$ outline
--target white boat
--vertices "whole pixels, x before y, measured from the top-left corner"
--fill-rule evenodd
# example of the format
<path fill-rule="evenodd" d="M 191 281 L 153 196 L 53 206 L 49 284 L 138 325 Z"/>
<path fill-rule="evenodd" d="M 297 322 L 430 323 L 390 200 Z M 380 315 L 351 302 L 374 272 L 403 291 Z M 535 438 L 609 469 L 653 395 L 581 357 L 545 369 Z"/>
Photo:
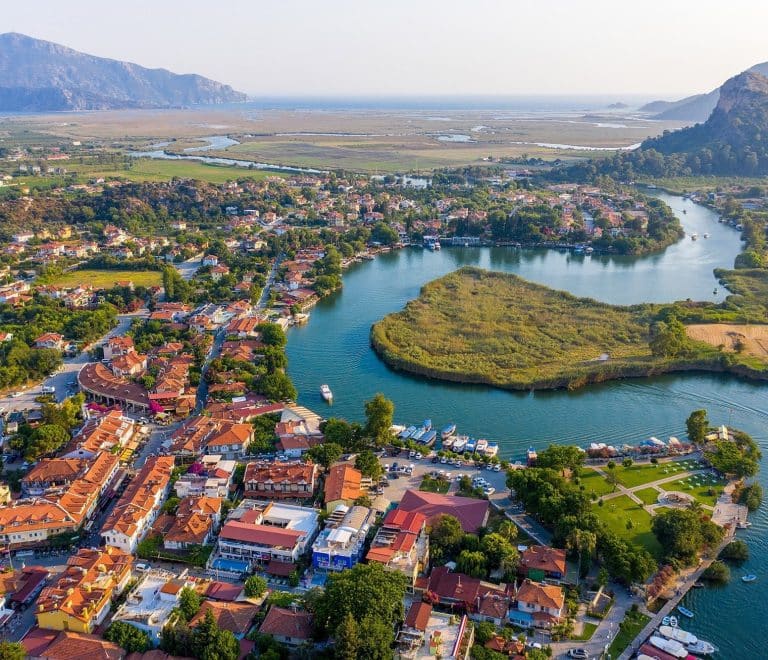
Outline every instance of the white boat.
<path fill-rule="evenodd" d="M 490 442 L 487 447 L 485 451 L 486 456 L 492 457 L 497 455 L 499 448 L 498 443 Z"/>
<path fill-rule="evenodd" d="M 487 449 L 488 445 L 488 441 L 484 439 L 478 439 L 475 447 L 475 451 L 478 453 L 485 453 Z"/>
<path fill-rule="evenodd" d="M 691 233 L 691 239 L 694 241 L 698 239 L 698 235 L 697 233 L 693 233 L 692 235 Z"/>
<path fill-rule="evenodd" d="M 650 637 L 649 641 L 651 645 L 677 658 L 685 658 L 689 655 L 687 649 L 679 642 L 654 635 Z"/>
<path fill-rule="evenodd" d="M 696 643 L 698 639 L 695 635 L 678 627 L 662 625 L 659 629 L 659 633 L 664 637 L 679 642 L 684 645 Z"/>
<path fill-rule="evenodd" d="M 333 400 L 333 394 L 331 390 L 327 384 L 322 384 L 320 387 L 320 392 L 322 396 L 325 401 L 330 402 Z"/>
<path fill-rule="evenodd" d="M 710 234 L 708 233 L 704 233 L 703 236 L 706 240 L 707 239 L 710 237 Z"/>
<path fill-rule="evenodd" d="M 456 426 L 454 423 L 450 423 L 444 427 L 441 431 L 441 438 L 444 440 L 454 434 L 456 430 Z"/>
<path fill-rule="evenodd" d="M 753 574 L 748 574 L 741 577 L 742 581 L 746 583 L 750 583 L 756 581 L 757 577 L 757 575 Z"/>
<path fill-rule="evenodd" d="M 468 440 L 468 436 L 458 436 L 455 440 L 453 446 L 453 451 L 457 453 L 461 453 L 467 445 Z"/>
<path fill-rule="evenodd" d="M 737 523 L 737 527 L 741 529 L 745 529 L 751 527 L 752 523 L 748 521 L 740 521 Z"/>
<path fill-rule="evenodd" d="M 663 617 L 662 622 L 663 627 L 671 627 L 676 628 L 678 625 L 678 618 L 673 615 Z"/>
<path fill-rule="evenodd" d="M 718 650 L 714 645 L 704 640 L 699 639 L 694 643 L 686 645 L 686 649 L 691 653 L 701 655 L 709 655 L 714 653 Z"/>
<path fill-rule="evenodd" d="M 441 442 L 441 445 L 443 449 L 450 449 L 453 447 L 455 439 L 453 436 L 448 436 L 450 437 L 443 438 Z"/>

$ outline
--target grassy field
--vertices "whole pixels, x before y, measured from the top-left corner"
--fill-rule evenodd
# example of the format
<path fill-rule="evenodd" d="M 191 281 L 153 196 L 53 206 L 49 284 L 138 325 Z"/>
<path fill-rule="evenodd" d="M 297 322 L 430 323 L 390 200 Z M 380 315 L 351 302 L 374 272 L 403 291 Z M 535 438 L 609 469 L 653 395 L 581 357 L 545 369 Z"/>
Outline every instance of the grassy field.
<path fill-rule="evenodd" d="M 633 491 L 633 494 L 643 501 L 646 505 L 656 504 L 658 500 L 659 492 L 654 488 L 647 488 L 644 489 Z"/>
<path fill-rule="evenodd" d="M 580 485 L 584 485 L 586 493 L 595 493 L 598 497 L 613 492 L 613 488 L 605 479 L 601 474 L 591 469 L 585 469 L 580 476 Z"/>
<path fill-rule="evenodd" d="M 162 273 L 158 271 L 107 270 L 75 270 L 55 276 L 48 276 L 39 279 L 37 283 L 66 287 L 72 287 L 81 284 L 86 284 L 96 288 L 111 288 L 119 281 L 132 281 L 134 285 L 148 287 L 162 285 Z"/>
<path fill-rule="evenodd" d="M 652 355 L 649 346 L 649 325 L 660 308 L 654 305 L 614 306 L 583 298 L 528 282 L 514 275 L 490 272 L 475 268 L 463 268 L 422 287 L 419 298 L 408 303 L 404 311 L 391 314 L 373 326 L 371 336 L 372 346 L 390 366 L 423 376 L 462 382 L 483 383 L 511 389 L 575 388 L 590 383 L 625 377 L 653 375 L 688 367 L 686 362 L 661 359 Z M 690 342 L 696 349 L 696 367 L 704 360 L 720 360 L 720 351 L 705 344 Z"/>
<path fill-rule="evenodd" d="M 211 183 L 218 184 L 237 179 L 246 178 L 260 180 L 270 177 L 286 177 L 286 173 L 232 166 L 217 166 L 189 160 L 167 160 L 137 159 L 130 169 L 123 171 L 122 176 L 137 181 L 164 181 L 175 177 L 197 179 Z"/>
<path fill-rule="evenodd" d="M 570 638 L 576 641 L 589 641 L 592 637 L 598 626 L 598 624 L 589 622 L 584 622 L 583 627 L 582 633 L 576 636 Z"/>
<path fill-rule="evenodd" d="M 702 476 L 697 477 L 691 477 L 684 480 L 669 482 L 659 485 L 664 491 L 677 491 L 685 493 L 692 496 L 701 503 L 710 506 L 714 506 L 718 497 L 718 494 L 728 482 L 724 480 L 712 480 L 707 474 L 706 478 Z"/>
<path fill-rule="evenodd" d="M 651 523 L 652 517 L 639 505 L 634 502 L 626 495 L 622 495 L 604 502 L 603 506 L 593 505 L 593 511 L 608 528 L 620 537 L 633 544 L 643 547 L 651 553 L 655 558 L 660 559 L 662 553 L 662 549 L 658 541 L 651 531 Z M 632 522 L 632 527 L 628 529 L 627 524 L 628 520 Z"/>
<path fill-rule="evenodd" d="M 683 193 L 695 191 L 707 192 L 721 190 L 734 186 L 742 186 L 746 187 L 757 186 L 765 186 L 765 178 L 705 176 L 690 177 L 656 178 L 640 177 L 637 182 L 641 184 L 651 184 L 674 193 Z"/>
<path fill-rule="evenodd" d="M 669 475 L 663 472 L 666 466 L 662 464 L 634 464 L 627 468 L 618 464 L 614 470 L 619 482 L 624 486 L 628 488 L 632 488 L 661 479 Z"/>
<path fill-rule="evenodd" d="M 650 620 L 650 617 L 640 612 L 635 612 L 629 611 L 620 625 L 619 630 L 609 648 L 608 654 L 612 658 L 618 658 L 621 654 L 637 636 L 640 632 Z"/>

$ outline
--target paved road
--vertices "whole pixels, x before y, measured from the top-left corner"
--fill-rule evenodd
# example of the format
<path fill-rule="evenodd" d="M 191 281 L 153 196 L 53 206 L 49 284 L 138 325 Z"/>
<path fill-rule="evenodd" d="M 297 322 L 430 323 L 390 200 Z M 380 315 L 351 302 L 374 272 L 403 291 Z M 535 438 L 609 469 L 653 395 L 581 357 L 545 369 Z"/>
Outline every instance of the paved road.
<path fill-rule="evenodd" d="M 180 263 L 175 263 L 174 266 L 184 280 L 191 280 L 195 275 L 201 264 L 204 255 L 202 252 L 189 259 Z"/>

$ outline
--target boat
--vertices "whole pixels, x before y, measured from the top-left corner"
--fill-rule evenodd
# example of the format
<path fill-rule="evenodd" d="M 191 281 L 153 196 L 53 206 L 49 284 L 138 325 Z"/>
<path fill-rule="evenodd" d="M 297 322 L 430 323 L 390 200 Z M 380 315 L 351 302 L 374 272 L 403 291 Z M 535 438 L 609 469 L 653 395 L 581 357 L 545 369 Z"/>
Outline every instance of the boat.
<path fill-rule="evenodd" d="M 689 618 L 693 618 L 695 616 L 694 612 L 684 606 L 678 605 L 677 609 L 680 613 Z"/>
<path fill-rule="evenodd" d="M 537 459 L 537 453 L 531 445 L 527 452 L 527 464 L 529 467 L 536 464 Z"/>
<path fill-rule="evenodd" d="M 333 399 L 333 394 L 331 390 L 327 384 L 322 384 L 320 387 L 320 392 L 324 400 L 330 403 Z"/>
<path fill-rule="evenodd" d="M 662 620 L 662 625 L 668 627 L 677 627 L 678 623 L 677 619 L 674 615 L 664 616 Z"/>
<path fill-rule="evenodd" d="M 756 581 L 757 577 L 757 575 L 753 574 L 748 574 L 741 577 L 742 581 L 746 583 L 750 583 Z"/>
<path fill-rule="evenodd" d="M 413 433 L 417 431 L 417 427 L 413 426 L 409 426 L 400 433 L 398 437 L 401 439 L 406 439 L 410 438 Z"/>
<path fill-rule="evenodd" d="M 441 433 L 441 438 L 444 440 L 454 434 L 456 430 L 456 424 L 451 423 L 442 428 Z"/>
<path fill-rule="evenodd" d="M 465 451 L 472 453 L 474 453 L 476 448 L 476 442 L 477 442 L 475 438 L 469 438 L 466 444 Z"/>
<path fill-rule="evenodd" d="M 709 655 L 715 653 L 718 649 L 712 644 L 704 640 L 699 639 L 695 643 L 691 644 L 686 644 L 686 649 L 691 653 L 701 655 Z"/>
<path fill-rule="evenodd" d="M 748 521 L 739 521 L 736 526 L 740 529 L 746 529 L 752 526 L 752 523 Z"/>
<path fill-rule="evenodd" d="M 431 419 L 425 419 L 423 423 L 423 428 L 427 431 L 431 430 L 432 426 L 432 422 Z"/>
<path fill-rule="evenodd" d="M 426 432 L 419 441 L 421 443 L 427 446 L 432 446 L 435 442 L 437 436 L 437 432 L 433 429 Z"/>
<path fill-rule="evenodd" d="M 442 438 L 441 445 L 443 449 L 450 449 L 454 446 L 455 438 L 452 436 L 448 436 L 450 437 Z"/>
<path fill-rule="evenodd" d="M 694 643 L 698 641 L 697 637 L 691 633 L 677 627 L 662 625 L 659 629 L 659 633 L 664 637 L 681 643 L 685 645 Z"/>
<path fill-rule="evenodd" d="M 589 255 L 593 253 L 594 252 L 594 248 L 590 246 L 585 248 L 585 253 Z"/>
<path fill-rule="evenodd" d="M 458 436 L 454 442 L 453 447 L 453 451 L 457 453 L 462 453 L 467 444 L 468 438 L 467 436 Z"/>
<path fill-rule="evenodd" d="M 703 588 L 705 587 L 704 583 L 700 581 L 698 581 L 693 584 L 693 587 L 698 589 Z"/>
<path fill-rule="evenodd" d="M 485 451 L 486 456 L 492 457 L 497 455 L 499 448 L 498 443 L 493 442 L 489 442 L 487 447 Z"/>
<path fill-rule="evenodd" d="M 694 241 L 698 239 L 698 235 L 697 233 L 693 233 L 692 235 L 691 233 L 691 240 L 695 240 Z"/>
<path fill-rule="evenodd" d="M 706 240 L 707 239 L 710 237 L 710 234 L 708 233 L 704 233 L 703 236 Z"/>
<path fill-rule="evenodd" d="M 649 638 L 650 644 L 656 648 L 661 650 L 677 658 L 685 658 L 688 656 L 688 652 L 684 645 L 674 640 L 667 639 L 660 636 L 654 635 Z"/>
<path fill-rule="evenodd" d="M 475 450 L 478 454 L 479 453 L 485 454 L 486 451 L 488 446 L 488 441 L 484 439 L 478 439 L 476 445 Z"/>
<path fill-rule="evenodd" d="M 716 288 L 714 288 L 713 293 L 713 295 L 717 295 L 718 291 L 718 289 Z"/>
<path fill-rule="evenodd" d="M 426 429 L 422 427 L 422 428 L 417 429 L 417 431 L 412 434 L 411 439 L 418 442 L 427 433 Z"/>

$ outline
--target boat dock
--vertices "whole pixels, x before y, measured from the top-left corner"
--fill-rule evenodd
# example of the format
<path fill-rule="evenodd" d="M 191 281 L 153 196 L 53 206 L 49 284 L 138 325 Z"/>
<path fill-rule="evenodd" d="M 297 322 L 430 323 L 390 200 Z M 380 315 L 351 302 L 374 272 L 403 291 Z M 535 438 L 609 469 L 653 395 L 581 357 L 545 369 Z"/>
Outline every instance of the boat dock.
<path fill-rule="evenodd" d="M 672 598 L 662 607 L 618 658 L 618 660 L 629 660 L 634 657 L 638 650 L 662 623 L 663 618 L 672 614 L 675 609 L 687 593 L 700 578 L 703 573 L 719 555 L 723 548 L 734 539 L 735 527 L 728 527 L 726 531 L 726 536 L 709 559 L 703 560 L 692 572 L 688 574 L 677 588 Z"/>

